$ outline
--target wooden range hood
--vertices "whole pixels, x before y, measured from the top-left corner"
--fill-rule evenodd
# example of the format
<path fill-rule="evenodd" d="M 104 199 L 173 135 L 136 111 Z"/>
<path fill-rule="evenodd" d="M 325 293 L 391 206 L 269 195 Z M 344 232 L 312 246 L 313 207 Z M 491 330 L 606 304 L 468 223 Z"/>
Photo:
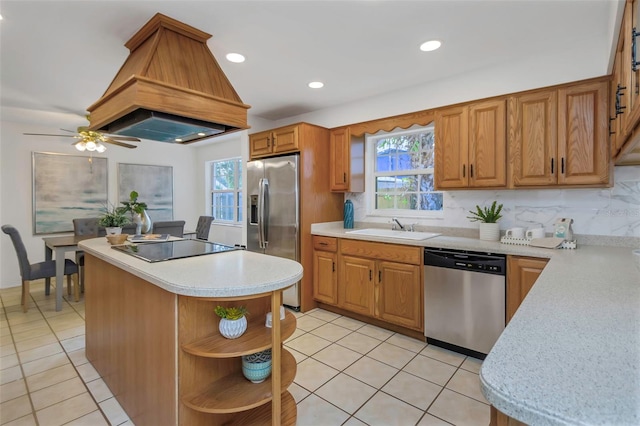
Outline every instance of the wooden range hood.
<path fill-rule="evenodd" d="M 130 51 L 129 56 L 102 97 L 87 109 L 91 118 L 90 129 L 116 134 L 173 143 L 189 143 L 235 131 L 250 128 L 247 124 L 247 110 L 251 107 L 242 102 L 205 43 L 211 35 L 158 13 L 137 32 L 125 45 Z"/>

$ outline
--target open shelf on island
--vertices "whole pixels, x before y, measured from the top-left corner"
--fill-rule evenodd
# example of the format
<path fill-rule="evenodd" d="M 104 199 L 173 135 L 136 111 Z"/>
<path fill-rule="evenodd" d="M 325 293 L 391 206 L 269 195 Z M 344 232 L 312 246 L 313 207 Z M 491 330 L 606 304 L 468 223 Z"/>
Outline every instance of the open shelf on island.
<path fill-rule="evenodd" d="M 252 383 L 243 376 L 242 372 L 238 371 L 220 378 L 211 383 L 206 388 L 185 395 L 181 400 L 185 405 L 196 411 L 208 413 L 229 413 L 248 410 L 262 405 L 272 400 L 272 385 L 271 376 L 261 383 Z M 288 388 L 295 378 L 297 367 L 295 358 L 284 348 L 282 352 L 281 375 L 281 393 Z"/>
<path fill-rule="evenodd" d="M 232 422 L 227 424 L 230 426 L 233 425 L 244 426 L 248 425 L 255 426 L 272 426 L 272 411 L 271 404 L 266 404 L 253 409 L 238 413 Z M 281 425 L 282 426 L 293 426 L 296 424 L 297 416 L 297 407 L 293 396 L 287 391 L 282 394 Z"/>
<path fill-rule="evenodd" d="M 237 339 L 230 339 L 224 338 L 216 329 L 215 333 L 203 337 L 187 344 L 182 345 L 182 350 L 187 353 L 201 357 L 216 358 L 231 358 L 258 352 L 272 347 L 272 329 L 265 326 L 264 318 L 261 314 L 258 318 L 253 318 L 249 321 L 246 332 Z M 291 312 L 286 311 L 285 319 L 281 321 L 281 342 L 287 339 L 295 332 L 296 326 L 296 318 Z"/>

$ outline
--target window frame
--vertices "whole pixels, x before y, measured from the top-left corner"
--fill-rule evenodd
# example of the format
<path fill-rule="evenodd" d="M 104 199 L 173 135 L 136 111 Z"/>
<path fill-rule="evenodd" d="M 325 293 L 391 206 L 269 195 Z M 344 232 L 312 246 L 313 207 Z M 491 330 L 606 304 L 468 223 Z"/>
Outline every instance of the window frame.
<path fill-rule="evenodd" d="M 444 191 L 433 190 L 432 192 L 443 194 L 443 210 L 431 210 L 391 209 L 376 209 L 376 178 L 387 176 L 428 174 L 433 175 L 435 182 L 435 168 L 400 170 L 392 172 L 384 172 L 376 173 L 375 169 L 376 165 L 376 142 L 380 139 L 386 137 L 393 137 L 429 131 L 433 132 L 435 137 L 435 127 L 433 122 L 425 126 L 416 125 L 406 129 L 395 129 L 388 132 L 382 130 L 374 134 L 366 134 L 365 138 L 366 160 L 365 164 L 366 184 L 371 190 L 366 192 L 366 210 L 367 216 L 378 217 L 401 217 L 421 219 L 430 218 L 444 218 Z"/>
<path fill-rule="evenodd" d="M 244 220 L 244 216 L 245 212 L 242 194 L 243 192 L 243 174 L 244 172 L 243 161 L 241 157 L 232 157 L 230 158 L 213 160 L 208 162 L 208 176 L 209 174 L 208 185 L 209 189 L 207 202 L 209 214 L 215 218 L 215 222 L 219 224 L 236 225 L 241 225 Z M 216 165 L 222 163 L 228 162 L 234 162 L 235 166 L 234 171 L 234 189 L 215 189 L 215 175 Z M 233 208 L 234 220 L 222 219 L 216 213 L 215 194 L 229 194 L 233 194 L 233 198 L 237 204 Z"/>

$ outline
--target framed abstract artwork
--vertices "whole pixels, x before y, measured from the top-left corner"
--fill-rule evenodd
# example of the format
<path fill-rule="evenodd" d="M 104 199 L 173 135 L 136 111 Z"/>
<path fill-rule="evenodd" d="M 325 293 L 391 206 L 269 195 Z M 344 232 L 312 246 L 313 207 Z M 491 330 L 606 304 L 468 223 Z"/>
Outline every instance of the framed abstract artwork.
<path fill-rule="evenodd" d="M 76 218 L 97 217 L 103 214 L 108 198 L 108 169 L 107 158 L 38 152 L 32 152 L 32 217 L 34 235 L 68 232 L 73 232 L 72 219 Z"/>
<path fill-rule="evenodd" d="M 129 200 L 130 191 L 135 191 L 139 194 L 138 201 L 143 202 L 147 204 L 147 212 L 152 222 L 161 221 L 173 220 L 173 168 L 169 166 L 118 163 L 118 206 L 123 201 Z"/>

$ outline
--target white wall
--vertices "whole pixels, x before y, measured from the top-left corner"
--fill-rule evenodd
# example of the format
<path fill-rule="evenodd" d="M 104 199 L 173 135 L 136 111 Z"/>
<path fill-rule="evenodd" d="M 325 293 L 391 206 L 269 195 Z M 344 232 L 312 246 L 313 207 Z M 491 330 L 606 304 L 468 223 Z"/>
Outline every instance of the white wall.
<path fill-rule="evenodd" d="M 90 157 L 85 153 L 80 153 L 71 146 L 73 139 L 39 136 L 24 136 L 23 132 L 40 133 L 52 133 L 51 126 L 42 127 L 36 124 L 18 123 L 2 121 L 0 133 L 0 223 L 14 225 L 20 232 L 32 263 L 44 260 L 44 247 L 41 235 L 33 236 L 32 231 L 32 185 L 31 152 L 62 153 Z M 202 213 L 201 202 L 203 195 L 193 190 L 197 177 L 195 167 L 197 151 L 190 147 L 158 142 L 144 141 L 135 150 L 108 145 L 106 153 L 94 155 L 108 158 L 108 181 L 109 201 L 113 203 L 117 202 L 117 163 L 168 165 L 173 167 L 174 197 L 174 219 L 185 219 L 187 229 L 195 229 L 198 216 Z M 3 232 L 0 236 L 0 287 L 12 287 L 20 284 L 20 277 L 16 255 L 10 240 Z"/>
<path fill-rule="evenodd" d="M 198 207 L 202 215 L 210 215 L 210 206 L 208 194 L 210 189 L 207 183 L 210 182 L 210 172 L 207 166 L 208 161 L 223 160 L 239 157 L 243 158 L 243 165 L 248 160 L 248 131 L 234 133 L 221 137 L 215 138 L 203 145 L 197 146 L 195 150 L 196 163 L 195 168 L 197 178 L 194 187 L 196 193 L 203 194 L 199 201 Z M 209 236 L 209 240 L 229 245 L 240 244 L 246 244 L 246 233 L 243 224 L 234 225 L 226 224 L 222 224 L 214 220 Z"/>

